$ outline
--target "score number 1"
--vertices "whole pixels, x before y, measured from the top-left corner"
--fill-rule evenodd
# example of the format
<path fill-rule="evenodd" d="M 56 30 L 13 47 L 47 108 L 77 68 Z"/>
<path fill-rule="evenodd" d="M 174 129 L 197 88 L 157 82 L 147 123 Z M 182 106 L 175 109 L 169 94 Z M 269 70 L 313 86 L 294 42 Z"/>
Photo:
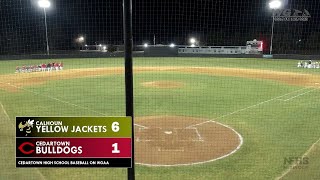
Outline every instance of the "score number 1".
<path fill-rule="evenodd" d="M 112 144 L 113 149 L 112 152 L 113 154 L 117 154 L 121 152 L 120 151 L 118 148 L 118 143 L 113 143 L 115 144 Z"/>
<path fill-rule="evenodd" d="M 119 123 L 117 122 L 113 122 L 112 125 L 112 131 L 114 132 L 118 132 L 120 130 Z M 118 148 L 118 143 L 116 143 L 112 144 L 113 149 L 112 152 L 112 153 L 116 154 L 120 153 L 120 150 Z"/>

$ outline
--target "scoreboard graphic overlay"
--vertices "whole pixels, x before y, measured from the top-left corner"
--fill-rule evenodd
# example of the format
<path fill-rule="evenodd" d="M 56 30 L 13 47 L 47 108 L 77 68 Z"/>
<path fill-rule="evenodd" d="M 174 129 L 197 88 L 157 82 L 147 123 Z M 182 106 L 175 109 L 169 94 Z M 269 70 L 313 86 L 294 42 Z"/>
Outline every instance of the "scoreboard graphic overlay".
<path fill-rule="evenodd" d="M 16 167 L 100 167 L 115 167 L 128 168 L 132 167 L 132 157 L 131 148 L 132 134 L 131 117 L 16 117 Z"/>

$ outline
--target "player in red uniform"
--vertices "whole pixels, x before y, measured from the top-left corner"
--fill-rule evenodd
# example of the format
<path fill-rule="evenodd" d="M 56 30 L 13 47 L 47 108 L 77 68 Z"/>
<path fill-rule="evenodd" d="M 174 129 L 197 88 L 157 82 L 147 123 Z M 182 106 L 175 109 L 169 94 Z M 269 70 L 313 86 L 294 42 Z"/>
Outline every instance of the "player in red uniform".
<path fill-rule="evenodd" d="M 58 63 L 54 63 L 54 67 L 56 71 L 59 71 L 59 64 Z"/>
<path fill-rule="evenodd" d="M 59 64 L 60 70 L 63 70 L 63 63 L 61 61 Z"/>
<path fill-rule="evenodd" d="M 41 66 L 41 70 L 44 71 L 46 71 L 46 64 L 44 62 Z"/>

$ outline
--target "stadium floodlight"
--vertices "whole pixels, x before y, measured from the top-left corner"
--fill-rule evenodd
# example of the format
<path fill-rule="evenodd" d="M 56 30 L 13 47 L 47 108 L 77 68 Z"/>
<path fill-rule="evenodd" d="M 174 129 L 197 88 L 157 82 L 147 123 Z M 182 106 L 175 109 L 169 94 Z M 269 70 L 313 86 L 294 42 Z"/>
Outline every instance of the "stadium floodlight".
<path fill-rule="evenodd" d="M 273 1 L 269 2 L 269 8 L 273 10 L 273 14 L 272 19 L 273 17 L 272 26 L 271 42 L 270 45 L 270 55 L 272 55 L 273 47 L 273 43 L 274 27 L 275 15 L 275 11 L 276 9 L 280 9 L 282 5 L 282 2 L 279 0 L 271 0 Z"/>
<path fill-rule="evenodd" d="M 50 1 L 46 0 L 39 0 L 38 3 L 39 7 L 44 8 L 49 8 L 51 5 Z"/>
<path fill-rule="evenodd" d="M 172 48 L 176 47 L 175 46 L 174 42 L 173 44 L 172 42 L 169 46 Z"/>
<path fill-rule="evenodd" d="M 270 2 L 269 1 L 269 5 L 270 9 L 277 9 L 281 8 L 282 4 L 283 3 L 279 0 L 274 0 Z"/>
<path fill-rule="evenodd" d="M 196 39 L 194 38 L 190 38 L 190 42 L 191 44 L 195 44 L 196 43 Z"/>
<path fill-rule="evenodd" d="M 52 5 L 51 4 L 49 0 L 39 0 L 38 3 L 39 7 L 42 8 L 43 8 L 45 20 L 45 24 L 46 38 L 47 54 L 47 55 L 51 54 L 49 52 L 49 46 L 48 37 L 47 22 L 46 12 L 46 8 L 48 8 Z"/>
<path fill-rule="evenodd" d="M 147 42 L 146 44 L 145 42 L 144 47 L 147 48 L 148 46 Z"/>
<path fill-rule="evenodd" d="M 100 48 L 102 45 L 103 44 L 99 44 Z"/>
<path fill-rule="evenodd" d="M 85 39 L 83 36 L 80 36 L 78 39 L 79 44 L 80 43 L 83 43 Z"/>
<path fill-rule="evenodd" d="M 88 47 L 87 43 L 86 45 L 85 43 L 85 47 Z"/>

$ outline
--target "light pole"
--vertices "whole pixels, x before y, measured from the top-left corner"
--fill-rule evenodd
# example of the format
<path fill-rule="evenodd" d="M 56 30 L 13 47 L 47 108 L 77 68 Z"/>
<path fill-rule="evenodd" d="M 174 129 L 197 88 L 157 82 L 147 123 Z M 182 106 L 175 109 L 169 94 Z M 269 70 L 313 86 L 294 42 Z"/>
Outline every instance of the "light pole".
<path fill-rule="evenodd" d="M 271 36 L 270 51 L 270 55 L 272 55 L 273 47 L 273 42 L 274 30 L 275 14 L 275 10 L 280 8 L 282 6 L 282 2 L 279 0 L 274 0 L 270 2 L 269 3 L 269 8 L 272 9 L 273 13 L 272 11 L 273 14 L 272 15 L 273 22 L 272 20 L 272 31 Z"/>
<path fill-rule="evenodd" d="M 46 37 L 46 41 L 47 55 L 49 55 L 50 54 L 49 49 L 48 35 L 47 24 L 46 9 L 47 8 L 49 8 L 51 4 L 50 1 L 46 0 L 39 0 L 38 3 L 39 7 L 42 8 L 43 8 L 45 20 L 45 27 Z"/>

